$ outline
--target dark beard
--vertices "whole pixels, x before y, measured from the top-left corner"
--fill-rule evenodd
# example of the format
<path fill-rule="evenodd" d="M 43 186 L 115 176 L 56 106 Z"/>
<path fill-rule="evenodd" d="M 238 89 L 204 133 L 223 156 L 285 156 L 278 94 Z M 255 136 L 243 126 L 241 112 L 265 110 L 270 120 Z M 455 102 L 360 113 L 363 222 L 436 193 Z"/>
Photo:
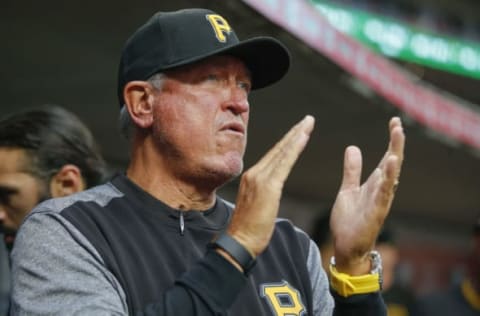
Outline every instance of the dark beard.
<path fill-rule="evenodd" d="M 3 239 L 8 252 L 11 252 L 12 248 L 13 248 L 14 242 L 16 236 L 17 230 L 15 229 L 5 227 L 4 225 L 0 223 L 0 235 L 3 236 Z M 40 198 L 37 204 L 37 205 L 46 200 L 47 200 L 51 198 L 50 194 L 44 193 Z"/>
<path fill-rule="evenodd" d="M 2 225 L 0 225 L 0 235 L 3 236 L 3 239 L 6 247 L 9 253 L 11 251 L 13 247 L 14 241 L 16 234 L 16 230 L 11 229 L 7 228 Z"/>

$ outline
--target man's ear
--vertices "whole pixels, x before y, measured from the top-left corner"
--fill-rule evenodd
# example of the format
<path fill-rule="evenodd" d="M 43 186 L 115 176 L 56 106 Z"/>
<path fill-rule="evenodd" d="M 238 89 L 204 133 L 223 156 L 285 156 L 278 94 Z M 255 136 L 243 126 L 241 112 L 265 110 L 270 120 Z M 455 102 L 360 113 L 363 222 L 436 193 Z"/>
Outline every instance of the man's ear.
<path fill-rule="evenodd" d="M 132 120 L 135 124 L 141 128 L 149 128 L 153 122 L 153 105 L 154 97 L 153 99 L 154 89 L 148 82 L 144 81 L 132 81 L 127 83 L 124 89 L 124 98 L 126 106 Z"/>
<path fill-rule="evenodd" d="M 50 192 L 52 197 L 61 197 L 69 195 L 78 192 L 83 191 L 86 187 L 82 177 L 80 169 L 76 166 L 71 164 L 67 164 L 62 167 L 50 180 Z"/>

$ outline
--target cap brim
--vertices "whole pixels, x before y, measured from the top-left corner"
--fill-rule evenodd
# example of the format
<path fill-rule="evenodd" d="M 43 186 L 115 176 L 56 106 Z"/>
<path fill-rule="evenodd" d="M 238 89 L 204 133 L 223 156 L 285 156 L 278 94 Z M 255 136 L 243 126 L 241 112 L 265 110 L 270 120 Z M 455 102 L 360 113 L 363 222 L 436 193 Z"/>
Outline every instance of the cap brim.
<path fill-rule="evenodd" d="M 212 56 L 221 55 L 228 55 L 236 57 L 243 61 L 251 73 L 252 77 L 252 90 L 259 89 L 270 85 L 280 80 L 288 71 L 290 64 L 290 55 L 288 50 L 282 43 L 275 39 L 270 37 L 255 37 L 218 50 L 211 51 L 206 54 L 172 64 L 168 68 L 158 69 L 154 72 L 169 70 L 182 66 L 188 65 L 205 59 Z"/>
<path fill-rule="evenodd" d="M 286 47 L 281 43 L 273 38 L 265 37 L 258 37 L 244 41 L 222 53 L 228 54 L 237 57 L 243 61 L 251 72 L 252 76 L 252 89 L 259 89 L 270 85 L 280 80 L 288 71 L 290 64 L 290 56 Z"/>

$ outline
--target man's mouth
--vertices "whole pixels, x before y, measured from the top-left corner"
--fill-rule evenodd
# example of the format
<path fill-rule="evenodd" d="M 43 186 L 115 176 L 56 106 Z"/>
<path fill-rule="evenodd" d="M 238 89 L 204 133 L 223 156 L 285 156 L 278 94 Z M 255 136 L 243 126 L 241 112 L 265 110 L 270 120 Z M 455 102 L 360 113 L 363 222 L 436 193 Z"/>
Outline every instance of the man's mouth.
<path fill-rule="evenodd" d="M 238 122 L 232 122 L 225 124 L 221 129 L 221 131 L 230 131 L 242 134 L 243 136 L 245 133 L 245 128 L 243 124 Z"/>

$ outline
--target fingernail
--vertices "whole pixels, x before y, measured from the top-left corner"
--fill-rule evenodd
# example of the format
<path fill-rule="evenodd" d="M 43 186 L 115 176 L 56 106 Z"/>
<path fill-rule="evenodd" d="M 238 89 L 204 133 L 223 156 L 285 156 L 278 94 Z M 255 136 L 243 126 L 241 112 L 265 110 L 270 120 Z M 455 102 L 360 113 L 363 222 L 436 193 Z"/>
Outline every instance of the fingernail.
<path fill-rule="evenodd" d="M 311 121 L 315 122 L 315 118 L 311 115 L 306 115 L 303 120 L 304 122 Z"/>

